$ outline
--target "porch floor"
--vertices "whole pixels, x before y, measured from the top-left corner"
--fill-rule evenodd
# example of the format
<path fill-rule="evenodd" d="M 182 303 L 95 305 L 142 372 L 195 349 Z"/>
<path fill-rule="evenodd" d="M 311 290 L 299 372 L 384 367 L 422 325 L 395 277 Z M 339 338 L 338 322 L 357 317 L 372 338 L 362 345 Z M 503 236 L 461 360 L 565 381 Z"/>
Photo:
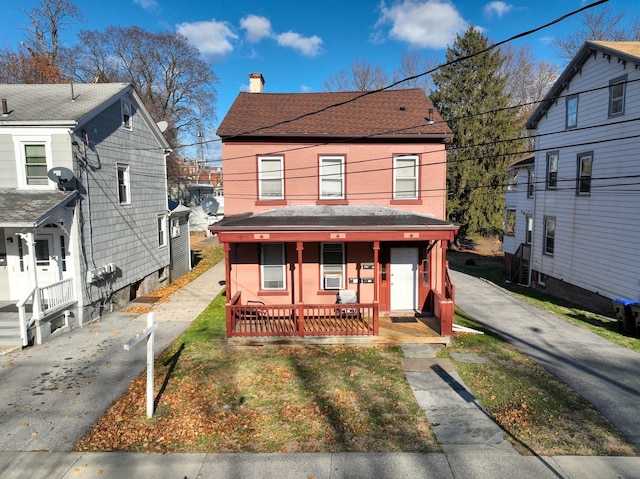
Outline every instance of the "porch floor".
<path fill-rule="evenodd" d="M 436 318 L 428 316 L 419 316 L 412 313 L 391 313 L 385 312 L 380 314 L 378 336 L 328 336 L 316 337 L 312 336 L 300 337 L 235 337 L 227 340 L 231 345 L 246 346 L 256 346 L 268 344 L 288 345 L 319 344 L 327 345 L 332 344 L 390 345 L 397 344 L 422 344 L 426 343 L 450 345 L 451 338 L 439 336 L 439 323 Z M 393 322 L 391 318 L 399 318 L 408 319 L 415 318 L 415 322 L 411 321 L 405 322 Z"/>

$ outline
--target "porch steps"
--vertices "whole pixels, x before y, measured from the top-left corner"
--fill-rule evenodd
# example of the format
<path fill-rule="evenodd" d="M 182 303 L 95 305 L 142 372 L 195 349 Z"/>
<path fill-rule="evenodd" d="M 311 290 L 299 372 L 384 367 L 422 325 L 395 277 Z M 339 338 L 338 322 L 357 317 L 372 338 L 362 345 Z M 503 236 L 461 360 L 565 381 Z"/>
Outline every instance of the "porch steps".
<path fill-rule="evenodd" d="M 18 320 L 16 315 L 11 315 L 14 317 L 1 317 L 5 315 L 0 313 L 0 347 L 5 347 L 20 346 L 22 343 L 20 335 Z"/>

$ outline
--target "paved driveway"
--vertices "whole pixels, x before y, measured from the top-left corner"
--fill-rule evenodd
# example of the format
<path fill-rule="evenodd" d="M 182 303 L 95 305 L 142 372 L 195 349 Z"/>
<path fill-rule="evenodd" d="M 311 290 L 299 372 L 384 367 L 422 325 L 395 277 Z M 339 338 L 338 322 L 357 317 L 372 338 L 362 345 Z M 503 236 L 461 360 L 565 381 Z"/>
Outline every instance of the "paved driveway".
<path fill-rule="evenodd" d="M 457 271 L 452 271 L 451 275 L 456 288 L 456 305 L 478 322 L 493 330 L 520 350 L 535 360 L 585 398 L 617 427 L 631 443 L 640 449 L 640 354 L 605 340 L 584 327 L 571 324 L 559 316 L 541 309 L 518 298 L 493 284 Z"/>

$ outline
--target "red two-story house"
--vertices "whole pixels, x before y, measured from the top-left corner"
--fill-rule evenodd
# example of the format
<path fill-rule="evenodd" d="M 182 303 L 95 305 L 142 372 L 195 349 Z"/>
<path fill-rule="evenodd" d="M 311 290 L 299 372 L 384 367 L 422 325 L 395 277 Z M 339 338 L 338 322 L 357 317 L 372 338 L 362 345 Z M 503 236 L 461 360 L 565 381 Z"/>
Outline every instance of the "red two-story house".
<path fill-rule="evenodd" d="M 227 336 L 309 336 L 378 335 L 380 318 L 389 314 L 435 318 L 440 338 L 451 336 L 453 312 L 453 287 L 448 279 L 446 251 L 458 228 L 444 220 L 446 196 L 446 145 L 452 141 L 452 133 L 422 89 L 413 89 L 366 92 L 339 92 L 276 94 L 265 93 L 262 74 L 250 74 L 250 91 L 240 93 L 217 130 L 222 142 L 225 218 L 210 228 L 225 248 L 227 299 Z"/>

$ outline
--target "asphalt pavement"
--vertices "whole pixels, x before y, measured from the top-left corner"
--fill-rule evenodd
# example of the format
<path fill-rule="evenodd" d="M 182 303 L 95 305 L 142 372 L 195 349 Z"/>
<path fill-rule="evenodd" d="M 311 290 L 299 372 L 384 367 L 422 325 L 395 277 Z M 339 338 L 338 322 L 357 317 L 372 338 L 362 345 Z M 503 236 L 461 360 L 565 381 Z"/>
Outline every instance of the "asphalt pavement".
<path fill-rule="evenodd" d="M 153 478 L 199 479 L 214 478 L 314 479 L 423 477 L 428 478 L 640 478 L 640 457 L 519 456 L 468 390 L 449 362 L 435 358 L 428 346 L 404 346 L 403 368 L 417 400 L 432 424 L 443 453 L 421 453 L 203 454 L 85 453 L 72 452 L 73 446 L 112 403 L 145 368 L 146 348 L 141 344 L 126 352 L 122 346 L 146 326 L 146 315 L 111 313 L 97 321 L 40 345 L 0 357 L 0 423 L 5 434 L 0 435 L 0 479 Z M 458 306 L 478 321 L 495 330 L 567 382 L 605 414 L 632 442 L 637 439 L 639 385 L 637 372 L 640 361 L 637 354 L 614 345 L 537 308 L 527 305 L 494 285 L 454 271 Z M 225 276 L 222 262 L 153 308 L 156 323 L 156 354 L 170 344 L 223 288 L 219 283 Z M 625 395 L 616 408 L 605 402 L 615 394 Z M 562 376 L 575 375 L 573 384 Z"/>

